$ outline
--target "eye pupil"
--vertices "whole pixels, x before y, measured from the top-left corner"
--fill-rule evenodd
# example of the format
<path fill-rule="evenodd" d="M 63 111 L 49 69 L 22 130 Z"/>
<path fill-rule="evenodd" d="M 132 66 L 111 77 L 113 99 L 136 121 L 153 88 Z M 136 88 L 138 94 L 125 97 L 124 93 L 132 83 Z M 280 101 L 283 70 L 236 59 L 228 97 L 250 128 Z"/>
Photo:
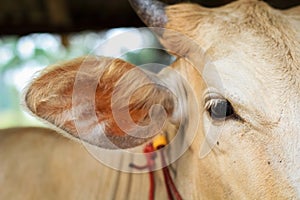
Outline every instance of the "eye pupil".
<path fill-rule="evenodd" d="M 224 119 L 234 114 L 233 108 L 232 107 L 230 103 L 226 100 L 222 100 L 218 101 L 214 104 L 211 107 L 209 111 L 210 111 L 210 114 L 213 119 L 218 119 L 216 120 Z"/>

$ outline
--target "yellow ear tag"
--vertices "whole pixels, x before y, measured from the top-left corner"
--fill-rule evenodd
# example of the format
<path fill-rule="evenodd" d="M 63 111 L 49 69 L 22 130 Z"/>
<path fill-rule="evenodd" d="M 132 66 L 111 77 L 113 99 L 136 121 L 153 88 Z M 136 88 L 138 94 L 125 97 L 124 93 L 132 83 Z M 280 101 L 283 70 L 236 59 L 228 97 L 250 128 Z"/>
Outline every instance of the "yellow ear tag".
<path fill-rule="evenodd" d="M 162 148 L 167 145 L 167 141 L 166 137 L 162 134 L 157 135 L 155 138 L 154 138 L 152 143 L 155 150 Z"/>

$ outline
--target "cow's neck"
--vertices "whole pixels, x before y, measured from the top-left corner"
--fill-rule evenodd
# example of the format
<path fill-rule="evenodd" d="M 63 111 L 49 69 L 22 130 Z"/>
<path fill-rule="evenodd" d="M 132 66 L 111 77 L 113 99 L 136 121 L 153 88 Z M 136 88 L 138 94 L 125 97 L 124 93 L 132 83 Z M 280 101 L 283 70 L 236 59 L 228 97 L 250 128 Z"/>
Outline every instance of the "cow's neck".
<path fill-rule="evenodd" d="M 164 77 L 164 80 L 167 80 L 168 86 L 175 94 L 180 99 L 186 99 L 188 103 L 179 102 L 180 108 L 183 112 L 174 113 L 173 118 L 174 122 L 180 123 L 185 122 L 184 126 L 179 131 L 183 132 L 183 136 L 182 140 L 193 142 L 185 152 L 182 157 L 175 162 L 173 166 L 176 170 L 176 184 L 181 194 L 184 194 L 183 199 L 201 199 L 201 193 L 194 191 L 201 191 L 198 187 L 198 181 L 196 177 L 198 176 L 198 169 L 197 165 L 199 154 L 198 150 L 200 137 L 195 131 L 198 130 L 197 126 L 201 125 L 200 112 L 199 107 L 201 99 L 199 99 L 200 95 L 203 85 L 201 78 L 199 78 L 200 74 L 191 64 L 182 59 L 178 59 L 168 68 L 162 71 L 160 75 Z M 181 84 L 179 88 L 177 84 Z M 184 118 L 181 117 L 185 114 Z M 199 127 L 201 131 L 203 129 Z"/>

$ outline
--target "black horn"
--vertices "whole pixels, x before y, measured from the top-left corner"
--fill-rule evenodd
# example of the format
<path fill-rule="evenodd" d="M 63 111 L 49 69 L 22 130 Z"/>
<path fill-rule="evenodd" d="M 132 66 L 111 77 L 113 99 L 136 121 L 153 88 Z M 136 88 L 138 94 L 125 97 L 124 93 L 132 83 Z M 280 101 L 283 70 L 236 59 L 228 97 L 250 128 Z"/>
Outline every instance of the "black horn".
<path fill-rule="evenodd" d="M 165 10 L 166 4 L 162 3 L 162 2 L 154 0 L 129 0 L 129 1 L 131 5 L 138 15 L 142 20 L 148 27 L 155 27 L 164 28 L 166 23 L 167 23 L 167 17 L 165 13 Z"/>

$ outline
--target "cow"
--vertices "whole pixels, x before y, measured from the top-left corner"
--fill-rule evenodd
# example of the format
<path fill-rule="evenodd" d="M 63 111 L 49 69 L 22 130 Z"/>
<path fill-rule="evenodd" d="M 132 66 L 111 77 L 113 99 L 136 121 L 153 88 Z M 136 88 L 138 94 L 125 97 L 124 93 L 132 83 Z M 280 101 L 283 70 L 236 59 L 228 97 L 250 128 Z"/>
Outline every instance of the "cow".
<path fill-rule="evenodd" d="M 147 174 L 133 174 L 115 171 L 99 163 L 83 146 L 93 149 L 107 149 L 108 154 L 115 151 L 119 152 L 148 143 L 158 134 L 162 132 L 179 142 L 169 148 L 169 152 L 176 151 L 183 145 L 184 152 L 174 164 L 174 175 L 175 183 L 183 199 L 300 199 L 300 126 L 299 117 L 300 105 L 299 101 L 300 51 L 300 6 L 283 11 L 272 8 L 263 1 L 253 0 L 239 0 L 218 8 L 204 8 L 197 4 L 185 3 L 170 5 L 154 0 L 130 0 L 131 5 L 147 26 L 152 28 L 162 44 L 170 54 L 177 56 L 176 60 L 158 74 L 148 73 L 123 60 L 98 56 L 86 56 L 48 67 L 35 78 L 26 91 L 24 97 L 26 106 L 31 113 L 50 124 L 60 135 L 45 129 L 35 128 L 7 130 L 0 135 L 0 175 L 1 199 L 94 199 L 139 199 L 147 193 Z M 156 180 L 157 188 L 156 199 L 167 199 L 166 194 L 160 189 L 164 181 L 160 178 Z M 122 159 L 117 158 L 118 164 L 122 165 Z"/>

